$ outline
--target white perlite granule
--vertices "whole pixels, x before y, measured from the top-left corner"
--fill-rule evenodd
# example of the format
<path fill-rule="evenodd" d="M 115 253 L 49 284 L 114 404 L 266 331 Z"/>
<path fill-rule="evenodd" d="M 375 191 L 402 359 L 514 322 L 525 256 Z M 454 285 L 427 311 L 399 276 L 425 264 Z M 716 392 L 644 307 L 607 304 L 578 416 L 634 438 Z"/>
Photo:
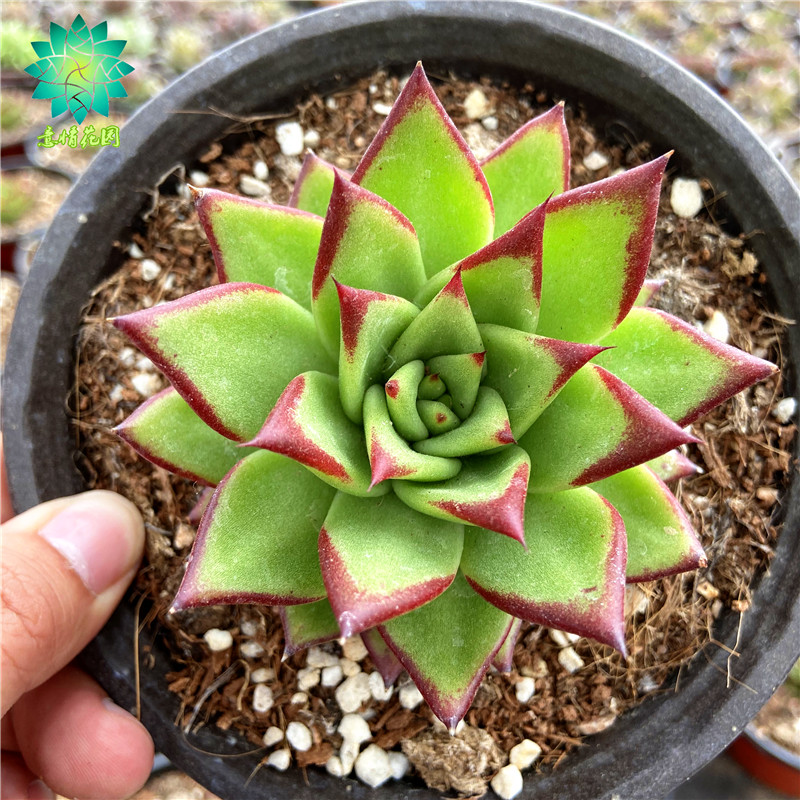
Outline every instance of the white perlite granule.
<path fill-rule="evenodd" d="M 408 771 L 410 765 L 408 759 L 403 753 L 395 751 L 390 751 L 388 754 L 389 762 L 393 779 L 398 780 L 402 779 Z"/>
<path fill-rule="evenodd" d="M 312 733 L 306 725 L 301 722 L 295 721 L 291 721 L 287 727 L 286 734 L 286 739 L 289 745 L 297 751 L 305 752 L 310 749 L 313 743 Z"/>
<path fill-rule="evenodd" d="M 344 675 L 347 677 L 351 677 L 361 672 L 361 666 L 357 662 L 347 658 L 340 658 L 339 663 Z"/>
<path fill-rule="evenodd" d="M 298 686 L 299 689 L 304 691 L 318 685 L 320 681 L 320 671 L 318 668 L 310 667 L 305 667 L 307 668 L 300 669 L 297 674 Z"/>
<path fill-rule="evenodd" d="M 342 649 L 344 657 L 357 663 L 367 657 L 368 652 L 360 636 L 355 636 L 347 639 L 343 644 Z"/>
<path fill-rule="evenodd" d="M 336 690 L 335 695 L 336 701 L 343 712 L 348 713 L 354 712 L 358 710 L 362 703 L 370 699 L 371 695 L 369 683 L 369 676 L 362 672 L 347 678 Z"/>
<path fill-rule="evenodd" d="M 490 102 L 484 92 L 479 88 L 475 88 L 466 97 L 464 103 L 464 109 L 467 116 L 470 120 L 477 120 L 482 119 L 491 113 L 491 108 Z"/>
<path fill-rule="evenodd" d="M 772 410 L 772 414 L 779 423 L 784 424 L 788 423 L 795 414 L 797 410 L 797 400 L 793 397 L 787 397 L 779 401 Z"/>
<path fill-rule="evenodd" d="M 252 705 L 253 710 L 257 713 L 266 713 L 271 709 L 274 703 L 274 698 L 272 689 L 264 684 L 256 684 L 254 691 Z"/>
<path fill-rule="evenodd" d="M 519 769 L 511 763 L 500 770 L 491 781 L 491 787 L 502 800 L 510 800 L 518 795 L 521 791 L 523 787 L 523 780 Z"/>
<path fill-rule="evenodd" d="M 289 767 L 291 760 L 290 750 L 284 748 L 273 752 L 269 756 L 267 760 L 268 765 L 280 771 L 285 771 Z"/>
<path fill-rule="evenodd" d="M 253 165 L 253 175 L 260 181 L 267 181 L 269 174 L 268 166 L 264 160 L 256 160 Z"/>
<path fill-rule="evenodd" d="M 591 152 L 583 159 L 583 163 L 586 168 L 592 171 L 596 171 L 603 168 L 609 164 L 609 158 L 604 154 L 596 150 Z"/>
<path fill-rule="evenodd" d="M 562 667 L 572 674 L 579 670 L 584 666 L 584 662 L 580 655 L 571 646 L 563 649 L 558 653 L 558 660 Z"/>
<path fill-rule="evenodd" d="M 509 754 L 510 763 L 515 766 L 520 770 L 528 769 L 541 755 L 541 747 L 530 739 L 525 739 L 513 747 Z"/>
<path fill-rule="evenodd" d="M 674 213 L 679 217 L 686 218 L 693 218 L 703 207 L 704 203 L 703 192 L 699 182 L 693 179 L 675 178 L 672 185 L 670 196 L 670 204 Z"/>
<path fill-rule="evenodd" d="M 522 704 L 528 703 L 533 696 L 535 691 L 535 683 L 533 677 L 523 677 L 515 684 L 515 692 L 518 702 Z"/>
<path fill-rule="evenodd" d="M 360 780 L 373 788 L 380 786 L 393 776 L 388 754 L 377 745 L 371 744 L 357 757 L 355 764 L 355 771 Z"/>
<path fill-rule="evenodd" d="M 284 739 L 284 735 L 280 728 L 274 726 L 270 726 L 265 733 L 263 737 L 263 742 L 266 747 L 271 747 Z"/>
<path fill-rule="evenodd" d="M 306 664 L 310 667 L 323 668 L 340 664 L 338 656 L 327 652 L 318 647 L 313 647 L 308 650 L 306 660 Z"/>
<path fill-rule="evenodd" d="M 258 624 L 253 620 L 245 620 L 240 623 L 240 631 L 242 635 L 251 638 L 255 637 L 258 631 Z"/>
<path fill-rule="evenodd" d="M 287 122 L 276 126 L 275 131 L 275 136 L 281 151 L 284 155 L 291 156 L 297 156 L 302 154 L 304 150 L 304 133 L 301 125 L 297 122 Z"/>
<path fill-rule="evenodd" d="M 262 645 L 253 641 L 244 642 L 240 647 L 240 654 L 246 658 L 256 658 L 260 656 L 264 653 L 264 649 Z"/>
<path fill-rule="evenodd" d="M 730 338 L 730 332 L 728 320 L 724 314 L 718 310 L 715 310 L 707 321 L 703 325 L 704 332 L 715 339 L 723 343 L 728 343 Z"/>
<path fill-rule="evenodd" d="M 385 702 L 391 698 L 393 691 L 393 687 L 386 687 L 382 676 L 377 672 L 373 672 L 369 674 L 369 685 L 372 696 L 377 702 Z"/>
<path fill-rule="evenodd" d="M 154 259 L 146 258 L 140 262 L 140 273 L 143 280 L 150 282 L 157 278 L 161 272 L 161 267 Z"/>
<path fill-rule="evenodd" d="M 203 637 L 210 650 L 214 652 L 222 652 L 232 647 L 233 643 L 233 637 L 230 631 L 213 628 L 205 632 Z"/>
<path fill-rule="evenodd" d="M 399 688 L 399 696 L 400 704 L 403 708 L 411 710 L 415 709 L 424 699 L 416 686 L 412 683 L 408 683 Z"/>
<path fill-rule="evenodd" d="M 250 676 L 250 681 L 255 684 L 268 682 L 275 679 L 275 671 L 271 668 L 262 667 L 253 671 Z"/>
<path fill-rule="evenodd" d="M 364 718 L 357 714 L 349 713 L 343 716 L 338 726 L 337 730 L 344 740 L 358 744 L 360 744 L 370 739 L 372 736 L 369 726 Z"/>
<path fill-rule="evenodd" d="M 337 664 L 323 668 L 321 672 L 321 684 L 325 687 L 336 687 L 341 683 L 344 677 L 341 667 L 337 662 Z"/>

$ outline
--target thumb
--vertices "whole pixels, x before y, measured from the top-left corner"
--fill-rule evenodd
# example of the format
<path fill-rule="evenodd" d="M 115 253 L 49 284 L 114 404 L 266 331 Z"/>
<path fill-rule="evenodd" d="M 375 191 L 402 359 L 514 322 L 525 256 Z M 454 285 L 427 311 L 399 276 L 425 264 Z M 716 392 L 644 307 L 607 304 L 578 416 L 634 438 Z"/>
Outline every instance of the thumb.
<path fill-rule="evenodd" d="M 2 526 L 1 591 L 2 636 L 0 652 L 2 715 L 26 692 L 42 683 L 68 663 L 97 633 L 119 602 L 141 559 L 144 542 L 143 524 L 139 513 L 129 501 L 112 492 L 95 491 L 42 504 L 14 518 Z"/>

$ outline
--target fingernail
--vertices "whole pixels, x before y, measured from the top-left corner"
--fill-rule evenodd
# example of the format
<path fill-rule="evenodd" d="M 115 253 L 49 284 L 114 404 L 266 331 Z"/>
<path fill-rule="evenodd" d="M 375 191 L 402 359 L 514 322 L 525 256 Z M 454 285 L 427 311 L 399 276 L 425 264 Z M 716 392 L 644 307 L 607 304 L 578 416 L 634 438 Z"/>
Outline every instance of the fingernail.
<path fill-rule="evenodd" d="M 143 537 L 141 521 L 131 504 L 119 496 L 109 492 L 91 492 L 77 498 L 74 503 L 51 520 L 39 531 L 39 535 L 60 553 L 92 593 L 99 594 L 117 582 L 133 568 L 140 558 Z"/>
<path fill-rule="evenodd" d="M 50 789 L 40 780 L 35 780 L 28 786 L 27 795 L 28 800 L 55 800 L 55 793 Z"/>

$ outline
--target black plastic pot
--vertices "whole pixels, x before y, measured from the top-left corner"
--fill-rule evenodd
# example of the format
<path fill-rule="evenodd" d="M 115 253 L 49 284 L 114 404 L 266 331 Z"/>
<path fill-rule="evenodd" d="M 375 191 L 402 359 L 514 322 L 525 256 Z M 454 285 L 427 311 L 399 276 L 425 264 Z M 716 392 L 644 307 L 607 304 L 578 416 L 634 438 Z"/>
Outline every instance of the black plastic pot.
<path fill-rule="evenodd" d="M 717 194 L 726 196 L 726 217 L 741 231 L 758 232 L 749 242 L 768 275 L 780 314 L 800 320 L 800 196 L 785 172 L 735 113 L 691 75 L 651 50 L 614 31 L 560 9 L 519 2 L 379 2 L 331 9 L 289 22 L 245 40 L 202 63 L 145 106 L 124 128 L 121 149 L 103 152 L 71 192 L 41 246 L 19 306 L 10 349 L 5 388 L 5 431 L 8 463 L 17 510 L 83 488 L 72 462 L 74 440 L 64 411 L 80 309 L 91 288 L 108 272 L 112 247 L 147 199 L 146 193 L 174 164 L 188 162 L 229 127 L 228 118 L 203 112 L 212 107 L 237 115 L 288 109 L 311 89 L 325 91 L 387 66 L 407 73 L 420 58 L 432 75 L 452 69 L 463 76 L 484 75 L 532 81 L 590 109 L 596 118 L 621 125 L 665 151 L 675 147 L 680 171 L 710 178 Z M 555 800 L 653 797 L 665 794 L 721 751 L 747 723 L 785 677 L 800 648 L 800 483 L 795 480 L 785 501 L 785 527 L 772 568 L 754 592 L 752 607 L 742 618 L 732 687 L 725 687 L 726 653 L 707 651 L 716 668 L 700 657 L 681 674 L 680 693 L 665 692 L 641 705 L 575 753 L 554 773 L 527 777 L 522 797 Z M 196 748 L 214 751 L 242 746 L 205 730 L 189 744 L 173 725 L 177 704 L 163 680 L 168 658 L 156 640 L 154 669 L 142 669 L 143 719 L 163 753 L 213 791 L 228 798 L 427 798 L 435 796 L 419 784 L 387 784 L 378 795 L 357 782 L 335 779 L 320 771 L 278 773 L 264 767 L 246 784 L 259 756 L 220 759 L 202 754 Z M 87 652 L 95 674 L 120 703 L 133 705 L 132 608 L 126 604 Z M 722 618 L 714 636 L 731 648 L 737 641 L 738 614 Z M 800 365 L 800 328 L 789 328 L 788 361 Z"/>

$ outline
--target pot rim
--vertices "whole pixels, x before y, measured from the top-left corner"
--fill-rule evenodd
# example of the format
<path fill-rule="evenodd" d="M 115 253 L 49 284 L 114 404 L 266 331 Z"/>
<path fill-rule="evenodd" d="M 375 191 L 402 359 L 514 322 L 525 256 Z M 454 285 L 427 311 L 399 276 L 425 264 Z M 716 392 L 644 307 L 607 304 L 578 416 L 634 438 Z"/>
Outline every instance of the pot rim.
<path fill-rule="evenodd" d="M 229 119 L 206 114 L 207 107 L 223 108 L 235 115 L 282 108 L 312 88 L 321 89 L 365 75 L 382 66 L 411 68 L 419 58 L 431 65 L 449 65 L 464 75 L 536 76 L 537 81 L 581 101 L 591 96 L 614 112 L 626 106 L 626 118 L 655 142 L 673 141 L 681 159 L 696 174 L 714 176 L 715 190 L 729 193 L 728 208 L 742 229 L 766 232 L 751 243 L 767 268 L 780 313 L 800 319 L 800 195 L 785 171 L 735 112 L 693 76 L 648 47 L 601 24 L 556 7 L 523 2 L 403 2 L 388 0 L 329 8 L 255 34 L 199 64 L 138 111 L 123 129 L 121 149 L 102 152 L 69 194 L 40 247 L 17 310 L 6 369 L 4 419 L 9 477 L 16 508 L 23 510 L 43 500 L 81 490 L 81 481 L 63 468 L 71 459 L 70 427 L 63 410 L 64 389 L 70 385 L 72 343 L 63 331 L 76 332 L 78 308 L 107 269 L 114 241 L 139 211 L 148 191 L 177 159 L 188 161 L 229 126 Z M 714 668 L 694 662 L 681 675 L 681 695 L 654 697 L 622 717 L 610 729 L 592 738 L 556 772 L 527 776 L 522 796 L 561 800 L 652 795 L 654 785 L 666 793 L 722 750 L 768 698 L 797 658 L 800 635 L 800 488 L 796 479 L 790 488 L 784 529 L 772 567 L 753 594 L 753 611 L 740 622 L 729 614 L 716 636 L 729 647 L 741 646 L 736 681 L 729 690 Z M 143 715 L 159 746 L 177 765 L 194 775 L 207 766 L 218 773 L 202 779 L 215 793 L 243 797 L 290 796 L 302 800 L 341 790 L 343 796 L 366 797 L 367 787 L 311 770 L 301 786 L 283 773 L 261 771 L 243 790 L 254 764 L 252 759 L 210 760 L 174 733 L 170 701 L 145 673 L 142 686 L 159 701 Z M 124 706 L 133 706 L 131 655 L 127 647 L 115 653 L 108 627 L 86 652 L 97 676 Z M 383 787 L 384 797 L 435 797 L 429 790 L 406 783 Z M 794 364 L 800 363 L 800 330 L 789 331 L 789 347 Z M 114 616 L 117 624 L 132 625 L 132 608 L 123 605 Z M 714 652 L 708 656 L 724 674 L 727 659 Z M 247 80 L 262 89 L 262 101 L 254 100 Z"/>

